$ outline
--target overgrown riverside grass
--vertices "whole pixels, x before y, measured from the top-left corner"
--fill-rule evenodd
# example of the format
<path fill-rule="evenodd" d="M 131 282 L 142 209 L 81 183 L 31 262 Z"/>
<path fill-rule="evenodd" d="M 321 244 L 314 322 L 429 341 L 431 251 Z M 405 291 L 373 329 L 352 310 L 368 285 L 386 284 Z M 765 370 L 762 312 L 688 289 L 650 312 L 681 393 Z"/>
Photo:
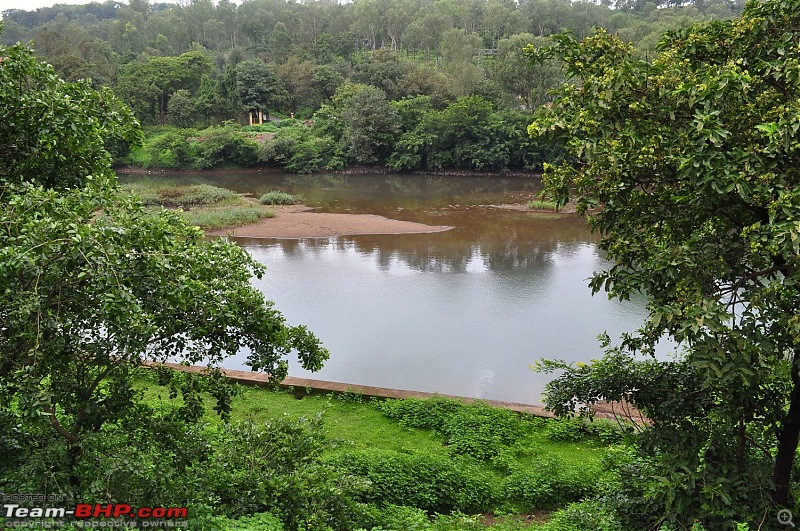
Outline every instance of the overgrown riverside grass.
<path fill-rule="evenodd" d="M 260 203 L 267 205 L 290 205 L 303 203 L 305 199 L 302 195 L 295 195 L 276 190 L 272 190 L 260 196 Z"/>
<path fill-rule="evenodd" d="M 231 190 L 206 184 L 179 186 L 165 186 L 152 179 L 144 179 L 123 185 L 123 189 L 140 197 L 144 205 L 152 207 L 181 208 L 180 216 L 190 225 L 195 225 L 207 230 L 216 230 L 244 225 L 275 216 L 275 212 L 255 202 L 247 199 Z"/>
<path fill-rule="evenodd" d="M 332 467 L 336 476 L 358 478 L 368 486 L 355 498 L 365 512 L 363 529 L 410 529 L 429 530 L 483 529 L 483 513 L 514 515 L 536 514 L 561 508 L 596 494 L 601 480 L 609 473 L 605 465 L 609 442 L 620 442 L 622 433 L 609 423 L 598 422 L 588 426 L 579 421 L 556 421 L 513 412 L 479 403 L 469 404 L 446 398 L 387 400 L 370 399 L 352 394 L 305 395 L 304 390 L 273 390 L 237 385 L 237 394 L 232 401 L 230 424 L 267 425 L 276 421 L 321 418 L 326 445 L 319 459 L 321 466 Z M 158 411 L 168 411 L 181 403 L 169 399 L 169 389 L 144 378 L 140 382 L 146 401 Z M 212 412 L 213 399 L 207 395 L 205 420 L 211 429 L 221 429 L 226 424 Z M 526 528 L 513 516 L 492 529 L 509 530 Z M 241 528 L 229 522 L 227 529 Z"/>
<path fill-rule="evenodd" d="M 537 200 L 533 200 L 528 202 L 528 207 L 532 209 L 540 210 L 544 210 L 557 211 L 557 205 L 554 201 Z"/>

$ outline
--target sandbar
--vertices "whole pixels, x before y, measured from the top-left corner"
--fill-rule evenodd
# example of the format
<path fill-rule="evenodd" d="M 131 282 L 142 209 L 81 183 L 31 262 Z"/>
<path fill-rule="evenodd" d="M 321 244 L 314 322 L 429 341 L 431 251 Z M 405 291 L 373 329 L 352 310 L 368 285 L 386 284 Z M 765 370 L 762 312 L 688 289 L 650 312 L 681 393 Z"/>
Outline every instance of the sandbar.
<path fill-rule="evenodd" d="M 295 205 L 275 208 L 276 217 L 243 226 L 206 232 L 212 236 L 221 236 L 225 235 L 235 237 L 291 239 L 344 236 L 354 235 L 434 233 L 450 230 L 453 226 L 437 226 L 392 219 L 377 215 L 369 214 L 319 213 L 304 205 Z"/>

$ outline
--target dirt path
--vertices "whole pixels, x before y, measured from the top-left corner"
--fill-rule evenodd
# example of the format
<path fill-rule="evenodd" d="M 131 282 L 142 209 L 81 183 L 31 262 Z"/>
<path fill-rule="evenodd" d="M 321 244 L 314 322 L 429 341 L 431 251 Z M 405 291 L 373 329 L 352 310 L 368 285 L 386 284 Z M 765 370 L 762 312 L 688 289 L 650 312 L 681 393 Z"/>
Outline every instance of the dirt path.
<path fill-rule="evenodd" d="M 362 214 L 316 213 L 309 207 L 302 205 L 295 205 L 287 207 L 275 207 L 276 217 L 245 226 L 208 232 L 211 236 L 231 235 L 229 236 L 256 238 L 282 238 L 286 239 L 324 237 L 365 234 L 401 234 L 442 232 L 454 228 L 450 226 L 435 226 L 405 221 L 389 219 L 379 215 Z"/>

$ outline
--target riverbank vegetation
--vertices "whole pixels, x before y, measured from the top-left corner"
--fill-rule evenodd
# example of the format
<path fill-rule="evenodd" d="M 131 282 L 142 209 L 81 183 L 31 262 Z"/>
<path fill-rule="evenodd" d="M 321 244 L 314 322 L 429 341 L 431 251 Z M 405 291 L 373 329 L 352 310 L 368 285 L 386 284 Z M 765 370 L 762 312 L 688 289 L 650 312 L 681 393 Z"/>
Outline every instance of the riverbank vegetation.
<path fill-rule="evenodd" d="M 36 11 L 6 10 L 4 42 L 34 40 L 38 56 L 51 64 L 66 81 L 89 78 L 95 86 L 109 87 L 146 127 L 171 125 L 175 130 L 147 129 L 147 147 L 130 154 L 126 143 L 108 145 L 119 163 L 148 168 L 194 169 L 277 165 L 288 171 L 305 173 L 367 164 L 402 171 L 474 170 L 489 171 L 515 170 L 540 171 L 545 162 L 558 162 L 563 147 L 551 139 L 528 137 L 526 127 L 533 109 L 553 99 L 549 92 L 565 80 L 557 60 L 530 64 L 522 49 L 526 46 L 543 47 L 549 36 L 568 28 L 583 38 L 599 25 L 635 44 L 637 57 L 652 55 L 661 32 L 703 21 L 729 18 L 741 12 L 742 0 L 708 0 L 692 2 L 621 0 L 610 4 L 561 0 L 426 2 L 418 0 L 360 0 L 342 3 L 249 0 L 239 3 L 203 0 L 174 4 L 132 0 L 129 4 L 110 2 L 79 6 L 61 5 Z"/>
<path fill-rule="evenodd" d="M 270 205 L 291 205 L 303 203 L 304 199 L 303 195 L 291 194 L 277 190 L 272 190 L 260 196 L 259 200 L 261 204 Z"/>
<path fill-rule="evenodd" d="M 202 130 L 167 127 L 145 128 L 145 144 L 117 160 L 116 164 L 156 169 L 204 169 L 226 167 L 246 168 L 261 165 L 276 165 L 290 172 L 309 173 L 324 169 L 341 170 L 352 164 L 386 167 L 397 172 L 410 171 L 473 170 L 486 171 L 517 170 L 540 171 L 545 162 L 559 160 L 561 150 L 556 143 L 536 140 L 527 135 L 529 113 L 507 110 L 496 110 L 490 102 L 479 96 L 462 98 L 440 110 L 433 108 L 429 96 L 421 96 L 397 102 L 388 101 L 377 89 L 364 84 L 345 84 L 338 88 L 331 102 L 318 111 L 311 122 L 289 119 L 263 126 L 239 127 L 231 124 Z"/>
<path fill-rule="evenodd" d="M 259 203 L 227 189 L 206 184 L 179 186 L 165 186 L 156 179 L 150 178 L 139 179 L 123 186 L 122 190 L 139 198 L 144 206 L 177 209 L 178 216 L 191 226 L 197 226 L 206 230 L 217 230 L 254 223 L 260 220 L 275 217 L 275 212 L 261 205 L 277 203 Z"/>
<path fill-rule="evenodd" d="M 549 514 L 602 493 L 614 479 L 618 465 L 627 459 L 626 434 L 613 422 L 545 419 L 479 404 L 468 404 L 445 398 L 376 401 L 355 394 L 307 395 L 303 389 L 276 391 L 237 386 L 230 403 L 230 419 L 224 423 L 216 414 L 206 414 L 194 431 L 195 445 L 206 440 L 207 450 L 193 462 L 170 468 L 174 484 L 198 485 L 197 499 L 218 499 L 197 522 L 205 529 L 228 529 L 246 514 L 270 514 L 278 522 L 273 529 L 326 529 L 428 529 L 435 530 L 484 529 L 487 513 L 506 517 L 499 530 L 523 529 L 555 517 L 555 523 L 568 519 L 568 513 Z M 198 378 L 181 373 L 148 370 L 139 376 L 137 385 L 157 419 L 175 418 L 182 405 L 168 397 Z M 252 493 L 247 502 L 228 498 L 242 492 Z M 202 395 L 200 399 L 212 405 L 211 395 Z M 263 462 L 251 460 L 265 451 Z M 554 524 L 541 529 L 562 529 Z M 248 448 L 236 456 L 237 448 Z"/>

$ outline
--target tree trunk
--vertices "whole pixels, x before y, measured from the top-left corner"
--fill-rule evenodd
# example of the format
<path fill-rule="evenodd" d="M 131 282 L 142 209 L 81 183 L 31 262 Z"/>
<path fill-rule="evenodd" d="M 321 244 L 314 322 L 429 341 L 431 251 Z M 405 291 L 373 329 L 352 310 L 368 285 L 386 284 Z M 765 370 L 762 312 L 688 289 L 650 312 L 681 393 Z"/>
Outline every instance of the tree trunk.
<path fill-rule="evenodd" d="M 796 347 L 792 360 L 791 376 L 793 387 L 790 396 L 790 404 L 789 409 L 778 435 L 778 449 L 774 465 L 773 475 L 774 491 L 773 500 L 777 505 L 785 507 L 790 506 L 790 493 L 791 471 L 800 436 L 800 347 Z"/>

